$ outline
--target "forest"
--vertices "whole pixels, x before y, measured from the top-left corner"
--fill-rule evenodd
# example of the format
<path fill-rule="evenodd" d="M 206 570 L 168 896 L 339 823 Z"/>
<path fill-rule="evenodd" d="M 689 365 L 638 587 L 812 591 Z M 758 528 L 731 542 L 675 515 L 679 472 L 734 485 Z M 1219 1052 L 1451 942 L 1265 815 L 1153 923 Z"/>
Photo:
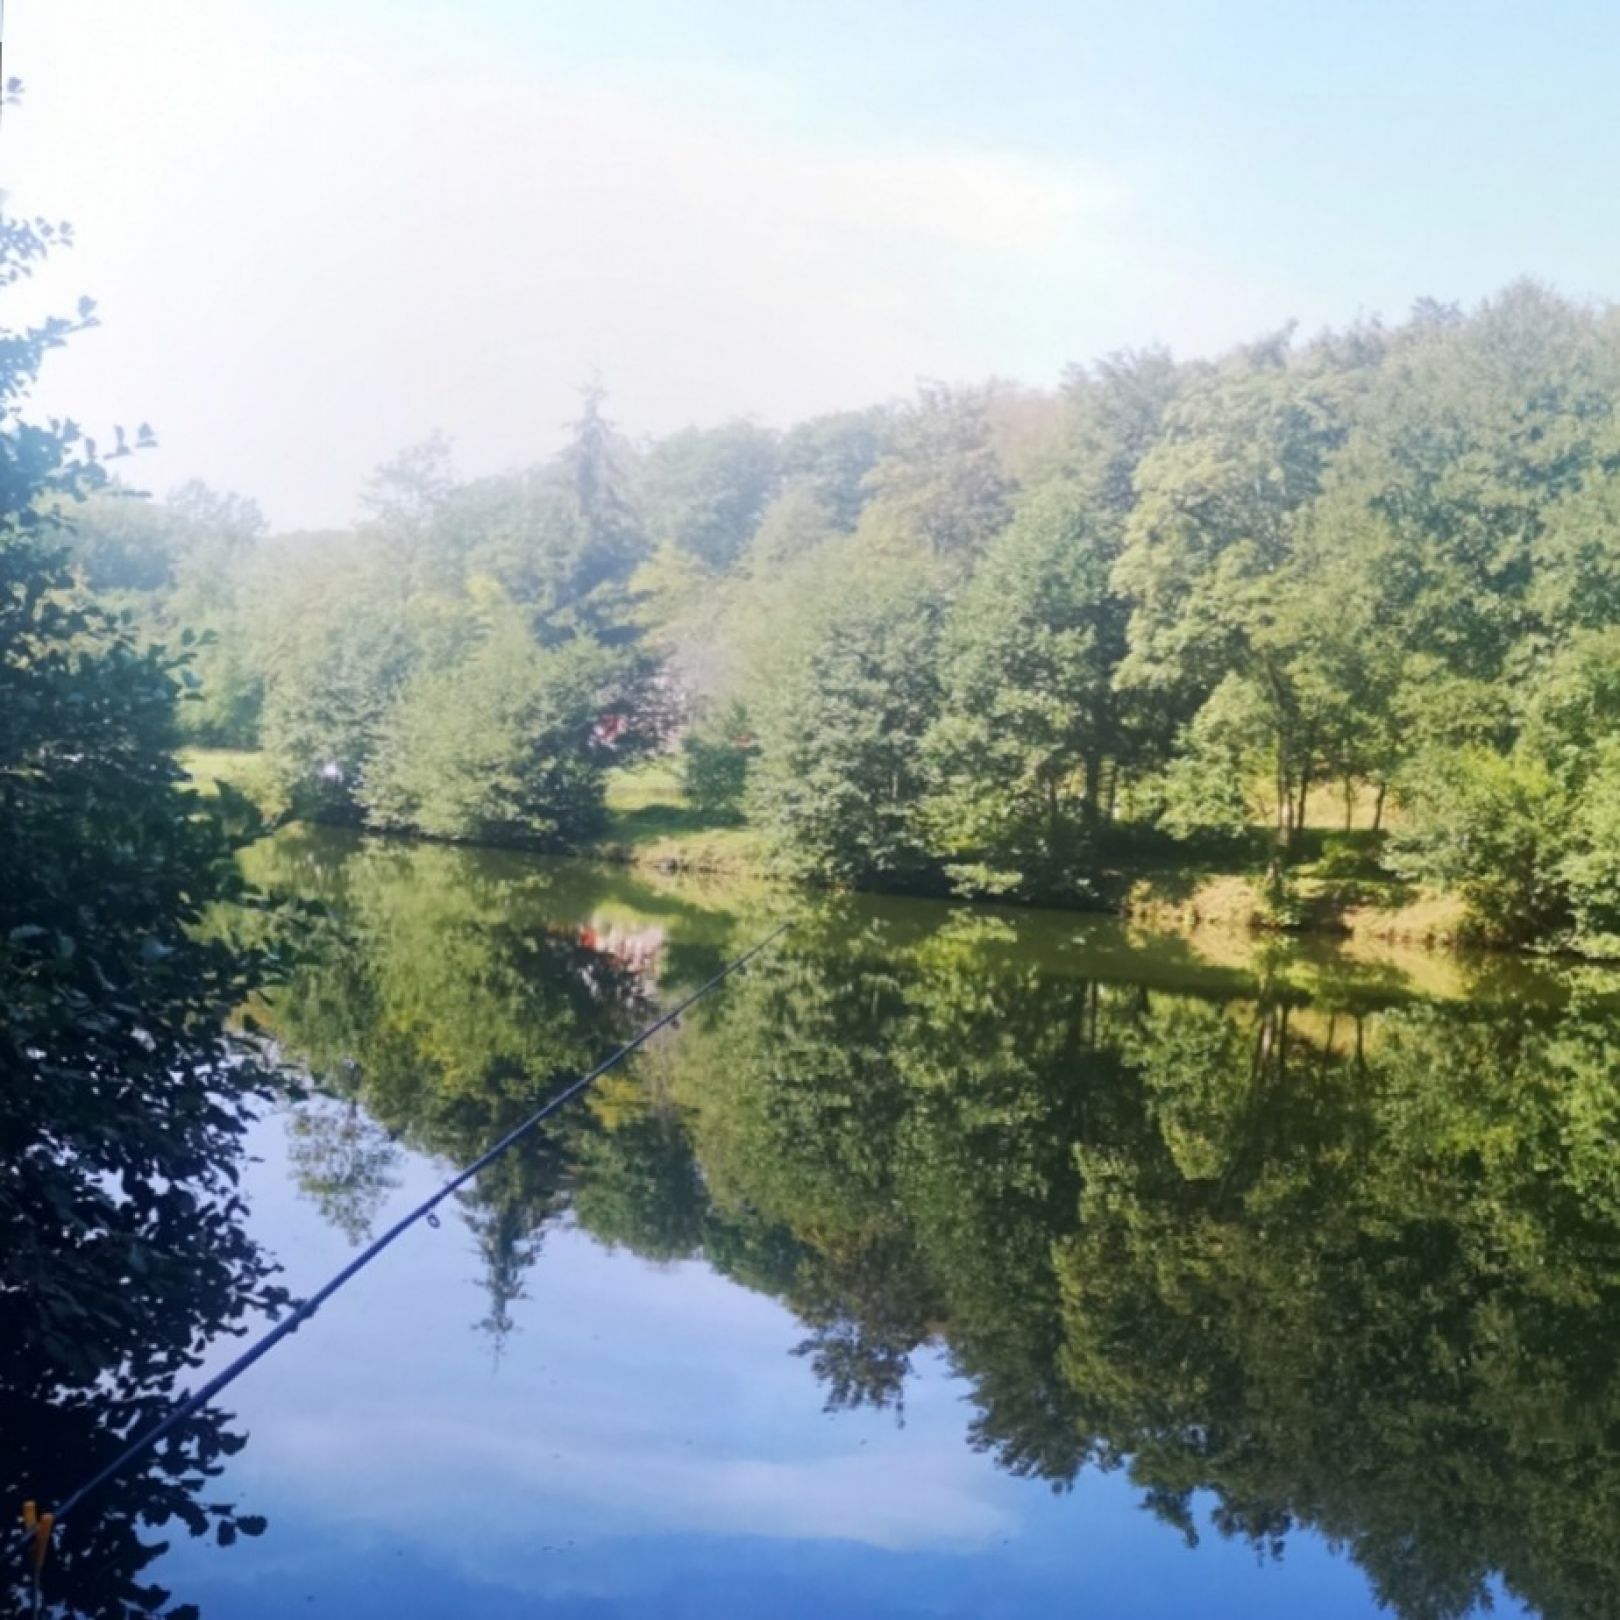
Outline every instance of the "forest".
<path fill-rule="evenodd" d="M 590 392 L 561 455 L 520 473 L 456 483 L 443 439 L 412 447 L 378 473 L 353 531 L 271 536 L 252 502 L 193 486 L 153 501 L 72 423 L 28 417 L 38 367 L 95 312 L 4 333 L 0 364 L 0 1137 L 12 1168 L 0 1206 L 9 1277 L 0 1396 L 12 1498 L 54 1500 L 169 1406 L 208 1344 L 286 1307 L 276 1262 L 246 1230 L 240 1182 L 254 1115 L 312 1089 L 287 1126 L 299 1185 L 351 1240 L 370 1232 L 402 1148 L 460 1163 L 649 1015 L 647 983 L 548 912 L 548 864 L 518 861 L 492 886 L 458 842 L 577 850 L 600 836 L 611 777 L 649 756 L 676 759 L 695 815 L 751 827 L 776 869 L 817 884 L 1092 904 L 1111 866 L 1237 850 L 1263 863 L 1281 914 L 1307 862 L 1456 891 L 1488 937 L 1603 953 L 1619 936 L 1620 323 L 1524 284 L 1467 316 L 1444 307 L 1300 344 L 1284 333 L 1211 363 L 1137 353 L 1074 372 L 1058 394 L 926 386 L 913 401 L 770 431 L 746 422 L 627 444 Z M 1576 970 L 1567 1006 L 1332 1001 L 1309 1009 L 1267 982 L 1223 1001 L 1074 976 L 995 949 L 1009 914 L 955 908 L 911 940 L 830 902 L 802 916 L 790 946 L 527 1153 L 501 1160 L 464 1199 L 498 1342 L 555 1222 L 655 1260 L 691 1258 L 790 1307 L 828 1405 L 902 1408 L 915 1357 L 937 1348 L 972 1391 L 970 1442 L 1008 1470 L 1066 1488 L 1087 1468 L 1126 1469 L 1156 1514 L 1191 1537 L 1195 1499 L 1214 1496 L 1217 1528 L 1270 1556 L 1303 1527 L 1349 1550 L 1385 1604 L 1414 1620 L 1464 1615 L 1501 1580 L 1547 1613 L 1589 1612 L 1612 1588 L 1613 1285 L 1612 1008 Z M 173 1525 L 229 1543 L 267 1528 L 211 1484 L 245 1435 L 208 1408 L 65 1536 L 52 1572 L 57 1601 L 87 1613 L 163 1611 L 149 1530 Z M 180 762 L 188 745 L 252 751 L 270 813 L 404 833 L 334 864 L 230 790 L 201 794 Z M 0 281 L 18 279 L 61 238 L 40 220 L 0 232 Z M 698 982 L 736 946 L 725 934 L 665 951 L 660 984 Z"/>
<path fill-rule="evenodd" d="M 588 7 L 184 5 L 58 4 L 21 18 L 0 90 L 0 1296 L 0 1612 L 92 1620 L 756 1613 L 940 1620 L 1020 1613 L 1620 1617 L 1620 307 L 1574 291 L 1605 284 L 1599 29 L 1584 15 L 1508 37 L 1476 17 L 1240 16 L 1199 4 L 1148 25 L 1050 4 L 915 26 L 907 8 Z"/>
<path fill-rule="evenodd" d="M 112 481 L 73 513 L 73 561 L 88 590 L 160 641 L 196 640 L 180 724 L 193 743 L 255 751 L 258 795 L 275 810 L 452 840 L 576 850 L 601 836 L 609 773 L 653 754 L 679 763 L 690 813 L 707 825 L 745 824 L 774 870 L 820 884 L 1095 905 L 1103 873 L 1132 863 L 1244 859 L 1264 873 L 1267 902 L 1286 924 L 1301 863 L 1342 879 L 1421 885 L 1461 897 L 1474 933 L 1503 942 L 1611 953 L 1620 932 L 1620 317 L 1522 282 L 1470 312 L 1426 301 L 1399 327 L 1370 322 L 1303 341 L 1285 328 L 1215 360 L 1180 361 L 1152 348 L 1073 368 L 1058 391 L 924 383 L 913 400 L 811 419 L 780 433 L 744 420 L 633 444 L 611 426 L 601 390 L 589 389 L 561 452 L 524 470 L 457 482 L 449 440 L 435 434 L 377 470 L 354 529 L 270 536 L 252 502 L 192 485 L 158 502 Z"/>

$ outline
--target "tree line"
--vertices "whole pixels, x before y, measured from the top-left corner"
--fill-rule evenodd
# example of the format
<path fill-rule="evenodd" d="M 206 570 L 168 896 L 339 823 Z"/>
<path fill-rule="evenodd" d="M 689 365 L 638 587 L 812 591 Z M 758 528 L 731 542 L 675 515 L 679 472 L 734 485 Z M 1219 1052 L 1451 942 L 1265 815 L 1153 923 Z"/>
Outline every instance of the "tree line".
<path fill-rule="evenodd" d="M 1326 858 L 1348 874 L 1444 887 L 1465 898 L 1478 931 L 1507 940 L 1613 950 L 1620 930 L 1620 317 L 1521 282 L 1471 312 L 1425 301 L 1398 327 L 1371 321 L 1303 341 L 1285 329 L 1210 361 L 1139 350 L 1074 369 L 1056 392 L 924 384 L 913 401 L 809 420 L 782 433 L 741 421 L 632 445 L 610 427 L 593 392 L 559 456 L 511 474 L 457 483 L 442 438 L 414 447 L 378 472 L 355 530 L 263 539 L 248 507 L 194 490 L 163 506 L 100 498 L 81 518 L 79 546 L 91 582 L 134 592 L 157 622 L 206 634 L 189 725 L 197 738 L 263 749 L 282 797 L 304 811 L 452 839 L 576 847 L 601 830 L 604 771 L 678 739 L 690 795 L 710 814 L 753 822 L 782 870 L 817 882 L 1087 903 L 1107 870 L 1135 856 L 1240 852 L 1264 868 L 1281 915 L 1301 860 L 1323 858 L 1322 821 L 1343 818 Z"/>

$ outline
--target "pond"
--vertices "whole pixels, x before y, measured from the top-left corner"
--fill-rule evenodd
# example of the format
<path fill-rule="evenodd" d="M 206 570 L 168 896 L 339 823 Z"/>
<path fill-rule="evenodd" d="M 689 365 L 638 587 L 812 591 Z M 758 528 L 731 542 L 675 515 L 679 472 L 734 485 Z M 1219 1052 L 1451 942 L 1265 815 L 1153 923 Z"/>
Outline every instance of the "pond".
<path fill-rule="evenodd" d="M 1620 1025 L 1620 982 L 1607 973 L 1210 935 L 1153 938 L 1106 918 L 863 898 L 794 899 L 766 889 L 296 829 L 249 854 L 263 883 L 326 903 L 307 966 L 256 1016 L 309 1093 L 259 1120 L 246 1186 L 252 1232 L 281 1262 L 292 1294 L 307 1294 L 385 1223 L 788 914 L 795 925 L 770 951 L 483 1174 L 434 1228 L 417 1227 L 224 1398 L 247 1442 L 207 1488 L 268 1525 L 228 1546 L 175 1534 L 144 1576 L 210 1617 L 355 1616 L 1342 1616 L 1620 1613 Z"/>

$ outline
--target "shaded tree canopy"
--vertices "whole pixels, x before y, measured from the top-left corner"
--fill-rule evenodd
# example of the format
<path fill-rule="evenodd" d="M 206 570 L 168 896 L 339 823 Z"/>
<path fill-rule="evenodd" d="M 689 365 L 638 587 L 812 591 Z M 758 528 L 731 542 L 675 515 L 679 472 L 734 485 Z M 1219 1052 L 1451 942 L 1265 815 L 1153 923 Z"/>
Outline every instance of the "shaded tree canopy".
<path fill-rule="evenodd" d="M 225 1033 L 226 1014 L 277 969 L 267 946 L 238 946 L 200 926 L 215 902 L 252 903 L 232 856 L 255 819 L 229 798 L 206 806 L 176 764 L 178 694 L 196 679 L 187 652 L 150 644 L 129 621 L 88 596 L 81 583 L 113 555 L 75 542 L 71 524 L 91 500 L 99 520 L 113 498 L 97 449 L 72 424 L 28 419 L 27 397 L 44 357 L 92 319 L 86 302 L 78 318 L 0 332 L 0 1161 L 0 1247 L 6 1258 L 0 1285 L 0 1471 L 7 1500 L 51 1506 L 168 1409 L 211 1339 L 283 1304 L 274 1263 L 245 1232 L 238 1183 L 244 1130 L 271 1083 L 253 1048 Z M 175 1431 L 161 1452 L 135 1463 L 60 1531 L 48 1573 L 51 1612 L 109 1615 L 195 1613 L 144 1572 L 164 1546 L 146 1532 L 173 1524 L 226 1541 L 264 1529 L 263 1519 L 201 1494 L 243 1440 L 217 1408 L 206 1408 Z M 0 286 L 8 287 L 66 233 L 43 222 L 0 217 Z M 25 1570 L 11 1565 L 0 1582 L 20 1613 Z M 253 515 L 225 507 L 222 522 L 251 530 Z"/>

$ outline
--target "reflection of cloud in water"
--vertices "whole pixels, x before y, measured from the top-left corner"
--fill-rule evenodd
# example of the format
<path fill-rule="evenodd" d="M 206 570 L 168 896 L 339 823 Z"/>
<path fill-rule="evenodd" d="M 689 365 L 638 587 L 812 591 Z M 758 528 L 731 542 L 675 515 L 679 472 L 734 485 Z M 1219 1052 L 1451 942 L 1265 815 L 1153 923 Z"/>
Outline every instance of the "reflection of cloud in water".
<path fill-rule="evenodd" d="M 473 1423 L 458 1416 L 405 1418 L 380 1410 L 347 1420 L 340 1430 L 307 1418 L 286 1424 L 264 1450 L 308 1481 L 367 1472 L 372 1480 L 356 1515 L 398 1533 L 430 1537 L 447 1500 L 479 1500 L 480 1535 L 531 1538 L 543 1527 L 548 1540 L 557 1535 L 682 1532 L 857 1542 L 890 1551 L 949 1546 L 968 1551 L 1010 1532 L 1014 1520 L 983 1496 L 983 1467 L 954 1435 L 895 1456 L 880 1449 L 790 1461 L 674 1452 L 649 1435 L 641 1446 L 603 1446 L 599 1437 L 552 1428 L 526 1434 L 495 1422 Z M 408 1462 L 453 1457 L 455 1473 Z M 379 1457 L 398 1456 L 401 1468 L 377 1471 Z"/>
<path fill-rule="evenodd" d="M 1248 1540 L 1206 1536 L 1195 1556 L 1140 1506 L 1141 1490 L 1124 1472 L 1083 1472 L 1071 1496 L 1007 1474 L 964 1442 L 965 1386 L 950 1352 L 925 1348 L 907 1392 L 907 1427 L 864 1409 L 827 1418 L 805 1363 L 787 1353 L 804 1334 L 790 1309 L 689 1259 L 657 1270 L 566 1222 L 553 1226 L 498 1371 L 468 1324 L 481 1283 L 463 1231 L 417 1232 L 231 1393 L 254 1443 L 229 1466 L 232 1487 L 270 1514 L 273 1534 L 229 1553 L 179 1541 L 162 1567 L 212 1615 L 281 1620 L 287 1595 L 363 1620 L 460 1613 L 500 1620 L 636 1620 L 645 1615 L 769 1614 L 799 1620 L 838 1613 L 907 1620 L 1066 1612 L 1082 1592 L 1089 1612 L 1171 1620 L 1195 1613 L 1262 1620 L 1363 1620 L 1375 1611 L 1363 1572 L 1307 1530 L 1293 1534 L 1283 1563 L 1257 1562 Z M 250 1172 L 257 1219 L 292 1265 L 298 1292 L 340 1264 L 345 1242 L 286 1182 L 286 1140 L 268 1120 L 255 1140 L 264 1160 Z M 437 1183 L 441 1168 L 403 1149 L 396 1198 L 405 1203 Z M 1197 1004 L 1172 1002 L 1176 1031 L 1200 1027 Z M 1188 1510 L 1203 1525 L 1217 1499 L 1199 1494 Z M 1226 1013 L 1204 1019 L 1225 1039 Z"/>
<path fill-rule="evenodd" d="M 302 1512 L 430 1542 L 442 1535 L 448 1502 L 477 1500 L 481 1537 L 519 1541 L 674 1533 L 764 1536 L 800 1542 L 846 1540 L 885 1550 L 976 1548 L 1009 1531 L 1007 1485 L 962 1443 L 961 1388 L 931 1356 L 921 1370 L 904 1429 L 875 1413 L 828 1421 L 805 1366 L 787 1353 L 800 1331 L 781 1305 L 724 1281 L 699 1262 L 657 1269 L 566 1229 L 554 1233 L 512 1350 L 492 1376 L 465 1331 L 465 1313 L 422 1304 L 453 1299 L 468 1288 L 465 1248 L 424 1239 L 360 1281 L 346 1309 L 322 1313 L 319 1336 L 300 1334 L 242 1396 L 254 1443 L 239 1465 L 271 1492 L 297 1480 Z M 313 1214 L 266 1174 L 263 1203 L 302 1225 Z"/>

